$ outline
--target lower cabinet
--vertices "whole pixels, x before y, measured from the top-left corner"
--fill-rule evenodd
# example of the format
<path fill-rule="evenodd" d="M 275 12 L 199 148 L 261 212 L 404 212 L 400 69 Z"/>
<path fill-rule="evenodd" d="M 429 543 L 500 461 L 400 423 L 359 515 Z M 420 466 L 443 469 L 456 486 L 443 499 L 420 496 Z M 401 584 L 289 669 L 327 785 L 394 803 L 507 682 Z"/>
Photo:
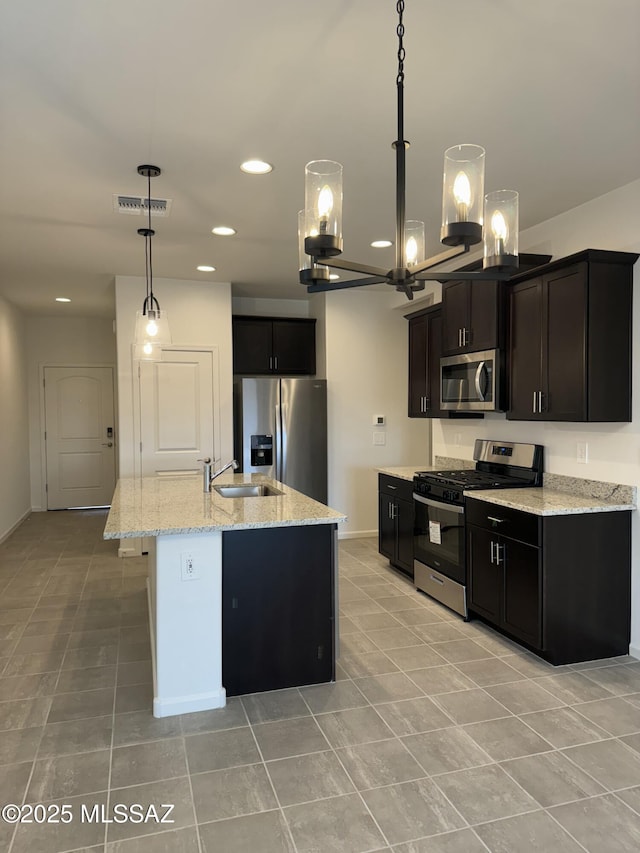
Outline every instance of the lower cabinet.
<path fill-rule="evenodd" d="M 475 499 L 467 499 L 467 543 L 469 610 L 556 665 L 628 654 L 630 633 L 631 523 L 630 511 L 538 516 Z"/>
<path fill-rule="evenodd" d="M 335 525 L 316 525 L 304 527 L 284 527 L 224 532 L 222 554 L 222 680 L 228 696 L 332 681 L 335 677 Z"/>
<path fill-rule="evenodd" d="M 414 524 L 413 482 L 380 474 L 379 479 L 379 552 L 388 558 L 392 565 L 413 578 L 413 548 Z"/>

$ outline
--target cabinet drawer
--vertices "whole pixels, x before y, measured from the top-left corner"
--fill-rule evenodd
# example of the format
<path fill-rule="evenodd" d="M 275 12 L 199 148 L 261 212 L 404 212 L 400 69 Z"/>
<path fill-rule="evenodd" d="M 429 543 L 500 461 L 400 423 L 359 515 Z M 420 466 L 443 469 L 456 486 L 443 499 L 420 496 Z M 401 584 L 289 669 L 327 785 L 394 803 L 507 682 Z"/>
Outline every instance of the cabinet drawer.
<path fill-rule="evenodd" d="M 540 518 L 536 515 L 475 499 L 468 499 L 466 505 L 466 522 L 500 535 L 506 536 L 534 546 L 539 545 Z"/>
<path fill-rule="evenodd" d="M 413 481 L 392 477 L 387 475 L 379 474 L 379 491 L 402 500 L 412 501 L 413 497 Z"/>

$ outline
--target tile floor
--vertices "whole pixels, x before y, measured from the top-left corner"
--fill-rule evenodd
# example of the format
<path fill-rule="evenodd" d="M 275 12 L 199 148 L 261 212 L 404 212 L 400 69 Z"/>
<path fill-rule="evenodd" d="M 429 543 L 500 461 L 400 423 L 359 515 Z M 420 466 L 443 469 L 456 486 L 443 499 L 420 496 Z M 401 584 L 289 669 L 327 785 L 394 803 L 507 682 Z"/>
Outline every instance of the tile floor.
<path fill-rule="evenodd" d="M 156 720 L 149 711 L 152 691 L 144 584 L 146 559 L 118 560 L 114 544 L 101 541 L 104 511 L 33 514 L 0 548 L 0 803 L 68 804 L 71 823 L 0 824 L 0 849 L 9 853 L 89 853 L 358 853 L 393 850 L 397 853 L 578 853 L 636 853 L 640 847 L 640 662 L 627 658 L 553 669 L 475 621 L 468 624 L 413 589 L 378 556 L 373 539 L 341 542 L 341 656 L 337 683 L 235 698 L 223 710 Z M 126 806 L 157 806 L 157 819 L 163 818 L 162 804 L 173 804 L 172 824 L 159 823 Z M 117 804 L 138 822 L 90 820 Z"/>

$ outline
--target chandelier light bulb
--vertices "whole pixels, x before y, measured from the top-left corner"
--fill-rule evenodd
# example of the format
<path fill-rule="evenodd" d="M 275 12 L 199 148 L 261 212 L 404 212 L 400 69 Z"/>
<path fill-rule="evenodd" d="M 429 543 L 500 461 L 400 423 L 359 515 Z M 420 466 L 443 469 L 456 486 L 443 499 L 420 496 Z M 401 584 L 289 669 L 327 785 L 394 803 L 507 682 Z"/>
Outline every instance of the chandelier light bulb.
<path fill-rule="evenodd" d="M 143 347 L 143 351 L 145 355 L 151 355 L 153 351 L 153 347 L 151 343 L 150 342 L 146 342 Z"/>
<path fill-rule="evenodd" d="M 328 228 L 329 218 L 333 209 L 333 194 L 329 186 L 325 185 L 320 192 L 318 198 L 318 212 L 320 228 L 320 233 L 326 233 Z"/>
<path fill-rule="evenodd" d="M 406 242 L 406 249 L 405 249 L 407 265 L 413 265 L 417 262 L 418 249 L 417 240 L 413 236 L 408 238 Z"/>
<path fill-rule="evenodd" d="M 158 333 L 158 326 L 154 318 L 148 320 L 146 327 L 146 333 L 151 337 L 155 337 Z"/>
<path fill-rule="evenodd" d="M 495 240 L 495 255 L 498 256 L 503 254 L 504 250 L 504 244 L 507 238 L 508 232 L 506 221 L 501 211 L 495 210 L 491 218 L 491 227 Z"/>
<path fill-rule="evenodd" d="M 454 182 L 453 192 L 457 205 L 458 221 L 462 222 L 467 221 L 468 213 L 468 209 L 471 203 L 471 187 L 469 179 L 467 175 L 464 171 L 459 171 Z"/>

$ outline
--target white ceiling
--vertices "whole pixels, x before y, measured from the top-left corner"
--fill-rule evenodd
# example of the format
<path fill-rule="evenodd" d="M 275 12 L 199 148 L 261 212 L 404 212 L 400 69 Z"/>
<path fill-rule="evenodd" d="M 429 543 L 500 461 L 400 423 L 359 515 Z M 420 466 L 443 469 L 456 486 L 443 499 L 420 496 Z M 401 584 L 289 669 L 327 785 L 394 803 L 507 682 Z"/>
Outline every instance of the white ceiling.
<path fill-rule="evenodd" d="M 371 250 L 370 240 L 394 235 L 396 24 L 396 0 L 119 0 L 3 0 L 0 15 L 0 293 L 28 312 L 110 316 L 113 312 L 113 275 L 144 275 L 144 243 L 136 232 L 143 219 L 113 212 L 112 194 L 146 195 L 146 181 L 135 172 L 141 162 L 161 166 L 162 176 L 152 181 L 152 196 L 174 199 L 170 218 L 154 220 L 154 277 L 231 281 L 236 296 L 303 298 L 307 293 L 297 280 L 297 210 L 303 206 L 303 166 L 311 159 L 336 159 L 344 164 L 344 258 L 392 267 L 393 249 Z M 640 2 L 636 0 L 406 0 L 405 135 L 412 145 L 407 158 L 407 216 L 427 221 L 429 251 L 438 251 L 443 151 L 457 142 L 475 142 L 487 148 L 486 189 L 518 188 L 523 229 L 640 177 Z M 272 174 L 254 178 L 239 171 L 241 160 L 260 155 L 275 165 Z M 210 228 L 219 223 L 233 224 L 239 233 L 233 238 L 213 237 Z M 200 274 L 194 267 L 207 262 L 217 267 L 216 273 Z M 64 307 L 52 302 L 58 294 L 74 300 Z"/>

